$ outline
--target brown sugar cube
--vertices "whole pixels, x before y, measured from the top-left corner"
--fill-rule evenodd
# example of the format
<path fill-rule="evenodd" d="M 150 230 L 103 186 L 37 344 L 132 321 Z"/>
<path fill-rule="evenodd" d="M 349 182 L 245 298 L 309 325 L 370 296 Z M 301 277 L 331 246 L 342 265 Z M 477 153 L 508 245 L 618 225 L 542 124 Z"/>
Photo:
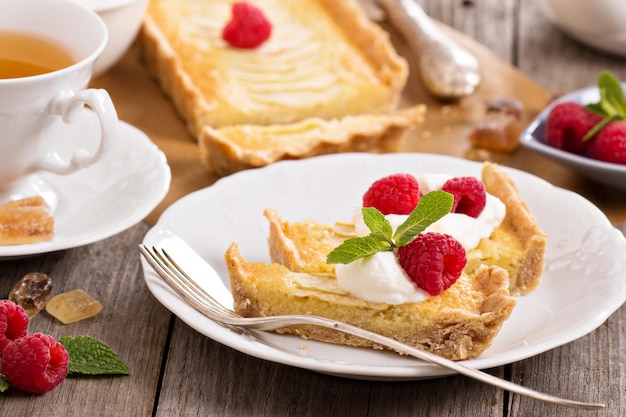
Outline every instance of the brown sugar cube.
<path fill-rule="evenodd" d="M 469 139 L 473 145 L 479 147 L 498 152 L 512 152 L 519 146 L 522 127 L 518 118 L 508 113 L 490 112 L 479 122 L 470 134 Z"/>
<path fill-rule="evenodd" d="M 477 147 L 492 151 L 509 153 L 517 149 L 520 143 L 520 135 L 522 130 L 522 126 L 521 122 L 524 114 L 524 109 L 522 103 L 518 100 L 506 98 L 488 100 L 485 104 L 485 116 L 477 122 L 474 129 L 469 135 L 469 139 L 472 144 Z"/>
<path fill-rule="evenodd" d="M 13 288 L 9 294 L 8 299 L 23 307 L 29 317 L 32 318 L 37 315 L 40 311 L 44 309 L 45 305 L 52 295 L 52 281 L 45 273 L 33 272 L 24 276 Z"/>
<path fill-rule="evenodd" d="M 46 311 L 64 324 L 68 324 L 92 317 L 96 315 L 101 311 L 103 307 L 101 303 L 82 290 L 78 289 L 57 295 L 48 301 L 46 305 Z"/>

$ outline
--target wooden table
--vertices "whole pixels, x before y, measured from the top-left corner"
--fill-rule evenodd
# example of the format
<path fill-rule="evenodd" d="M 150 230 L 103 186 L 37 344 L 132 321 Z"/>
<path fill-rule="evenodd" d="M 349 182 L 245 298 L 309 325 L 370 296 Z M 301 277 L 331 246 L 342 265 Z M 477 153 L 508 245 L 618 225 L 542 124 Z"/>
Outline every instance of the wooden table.
<path fill-rule="evenodd" d="M 120 118 L 142 129 L 167 153 L 174 176 L 171 191 L 163 203 L 142 223 L 108 239 L 83 247 L 27 258 L 0 262 L 0 297 L 5 297 L 13 284 L 27 272 L 42 271 L 53 277 L 56 293 L 80 287 L 97 298 L 106 306 L 96 318 L 70 325 L 61 325 L 43 313 L 33 320 L 30 330 L 49 333 L 56 337 L 89 335 L 107 342 L 128 364 L 133 374 L 127 377 L 66 379 L 61 386 L 46 395 L 32 396 L 11 390 L 0 395 L 0 409 L 3 416 L 312 416 L 616 416 L 626 414 L 625 309 L 621 308 L 594 332 L 574 342 L 526 360 L 488 370 L 488 372 L 541 391 L 577 399 L 606 402 L 608 408 L 600 413 L 560 408 L 511 394 L 459 376 L 423 381 L 395 382 L 370 382 L 333 377 L 252 358 L 206 338 L 182 323 L 153 298 L 144 283 L 136 246 L 167 205 L 188 192 L 211 184 L 215 179 L 199 161 L 197 149 L 175 112 L 145 71 L 135 45 L 118 65 L 92 83 L 108 89 L 116 103 Z M 412 74 L 404 99 L 405 103 L 426 102 L 429 106 L 428 123 L 409 142 L 407 150 L 443 153 L 474 159 L 489 159 L 535 173 L 562 187 L 573 189 L 598 205 L 616 225 L 626 220 L 626 193 L 590 181 L 553 162 L 520 149 L 510 156 L 479 152 L 469 146 L 466 135 L 481 112 L 485 98 L 516 97 L 524 102 L 528 118 L 541 109 L 553 90 L 567 91 L 594 84 L 600 71 L 607 68 L 626 80 L 624 60 L 591 50 L 565 36 L 543 19 L 533 1 L 503 0 L 464 1 L 456 0 L 421 0 L 429 15 L 457 30 L 452 34 L 476 52 L 483 64 L 485 81 L 476 94 L 458 103 L 439 104 L 426 96 L 416 75 Z M 406 53 L 394 28 L 389 29 L 401 53 Z"/>

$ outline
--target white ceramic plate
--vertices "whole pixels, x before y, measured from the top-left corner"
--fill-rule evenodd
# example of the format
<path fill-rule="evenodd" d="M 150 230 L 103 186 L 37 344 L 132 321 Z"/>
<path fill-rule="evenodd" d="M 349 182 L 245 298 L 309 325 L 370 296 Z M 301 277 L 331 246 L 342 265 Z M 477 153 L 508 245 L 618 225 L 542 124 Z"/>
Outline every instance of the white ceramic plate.
<path fill-rule="evenodd" d="M 0 190 L 0 201 L 41 194 L 51 207 L 55 221 L 55 233 L 52 241 L 18 246 L 0 246 L 0 257 L 6 258 L 40 254 L 85 245 L 114 235 L 132 226 L 149 214 L 166 195 L 170 184 L 171 174 L 164 155 L 143 132 L 124 122 L 120 122 L 115 142 L 110 152 L 100 161 L 94 165 L 67 176 L 61 176 L 47 173 L 33 175 L 22 183 L 8 189 Z M 56 140 L 62 137 L 65 148 L 61 151 L 69 152 L 73 141 L 87 142 L 87 148 L 96 143 L 100 134 L 98 122 L 92 112 L 88 112 L 76 123 L 66 128 L 57 127 L 49 133 Z"/>
<path fill-rule="evenodd" d="M 545 139 L 545 123 L 550 111 L 559 102 L 572 101 L 587 104 L 599 101 L 599 91 L 597 87 L 589 87 L 565 95 L 556 100 L 539 114 L 524 130 L 521 134 L 521 143 L 524 147 L 548 157 L 572 168 L 582 175 L 599 182 L 622 189 L 626 189 L 626 165 L 604 162 L 558 149 L 546 144 Z M 626 83 L 622 87 L 626 89 Z"/>
<path fill-rule="evenodd" d="M 360 204 L 362 194 L 373 181 L 385 175 L 397 172 L 422 173 L 445 173 L 453 175 L 480 175 L 481 164 L 451 157 L 421 154 L 399 154 L 377 155 L 359 153 L 327 156 L 298 161 L 280 162 L 261 169 L 242 172 L 220 180 L 212 186 L 186 196 L 168 208 L 143 240 L 146 245 L 156 245 L 174 235 L 182 238 L 214 267 L 228 287 L 228 277 L 223 256 L 230 242 L 237 241 L 243 254 L 249 261 L 269 261 L 267 245 L 268 225 L 261 212 L 267 207 L 276 208 L 286 218 L 294 221 L 311 218 L 330 223 L 340 220 L 349 220 L 354 208 Z M 555 187 L 536 177 L 518 170 L 506 169 L 538 219 L 540 225 L 549 236 L 546 267 L 542 282 L 533 294 L 519 298 L 518 305 L 490 348 L 477 359 L 466 361 L 467 365 L 477 368 L 488 368 L 521 360 L 569 342 L 591 332 L 608 318 L 626 300 L 626 240 L 594 205 L 577 194 Z M 237 334 L 207 319 L 175 295 L 144 262 L 145 280 L 154 296 L 188 325 L 212 339 L 250 355 L 272 361 L 325 373 L 360 379 L 393 380 L 429 378 L 449 374 L 447 370 L 395 353 L 340 346 L 269 333 Z"/>

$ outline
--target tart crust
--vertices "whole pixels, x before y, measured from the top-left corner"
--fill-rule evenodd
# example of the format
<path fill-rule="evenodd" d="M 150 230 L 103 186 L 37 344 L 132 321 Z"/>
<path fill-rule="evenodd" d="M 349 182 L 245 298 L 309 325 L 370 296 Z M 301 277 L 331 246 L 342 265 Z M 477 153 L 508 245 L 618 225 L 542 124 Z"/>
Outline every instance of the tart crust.
<path fill-rule="evenodd" d="M 252 125 L 241 125 L 229 126 L 216 129 L 206 126 L 202 131 L 199 139 L 202 158 L 220 176 L 227 175 L 245 169 L 262 167 L 280 160 L 302 159 L 312 156 L 343 152 L 357 152 L 386 153 L 402 151 L 406 138 L 411 129 L 422 123 L 425 113 L 425 107 L 420 105 L 399 111 L 393 114 L 375 114 L 348 116 L 334 120 L 327 120 L 319 118 L 309 118 L 299 122 L 288 124 L 264 126 Z"/>
<path fill-rule="evenodd" d="M 482 180 L 487 191 L 501 200 L 506 205 L 506 215 L 501 225 L 495 230 L 490 239 L 483 239 L 476 250 L 470 252 L 468 259 L 467 271 L 476 270 L 482 263 L 500 265 L 508 271 L 512 295 L 523 295 L 532 292 L 539 284 L 543 273 L 547 243 L 547 235 L 542 231 L 530 209 L 521 196 L 513 180 L 495 163 L 486 162 L 483 167 L 482 174 Z"/>

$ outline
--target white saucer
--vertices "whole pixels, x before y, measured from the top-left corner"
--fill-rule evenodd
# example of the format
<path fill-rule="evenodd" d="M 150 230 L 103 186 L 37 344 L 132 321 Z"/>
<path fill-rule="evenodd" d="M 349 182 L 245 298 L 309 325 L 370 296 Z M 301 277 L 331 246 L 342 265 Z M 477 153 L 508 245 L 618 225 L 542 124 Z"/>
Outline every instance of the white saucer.
<path fill-rule="evenodd" d="M 12 198 L 21 198 L 36 195 L 42 196 L 51 207 L 55 221 L 55 233 L 52 241 L 33 244 L 12 246 L 0 246 L 0 258 L 19 257 L 51 252 L 84 245 L 112 236 L 134 225 L 146 217 L 164 198 L 169 188 L 171 175 L 165 156 L 143 132 L 125 122 L 120 122 L 115 142 L 108 154 L 94 165 L 67 176 L 45 173 L 33 175 L 11 188 L 0 189 L 0 203 Z M 53 140 L 62 139 L 69 152 L 72 142 L 80 141 L 96 144 L 100 134 L 99 124 L 93 113 L 89 111 L 77 123 L 65 127 L 57 126 L 50 133 Z"/>

